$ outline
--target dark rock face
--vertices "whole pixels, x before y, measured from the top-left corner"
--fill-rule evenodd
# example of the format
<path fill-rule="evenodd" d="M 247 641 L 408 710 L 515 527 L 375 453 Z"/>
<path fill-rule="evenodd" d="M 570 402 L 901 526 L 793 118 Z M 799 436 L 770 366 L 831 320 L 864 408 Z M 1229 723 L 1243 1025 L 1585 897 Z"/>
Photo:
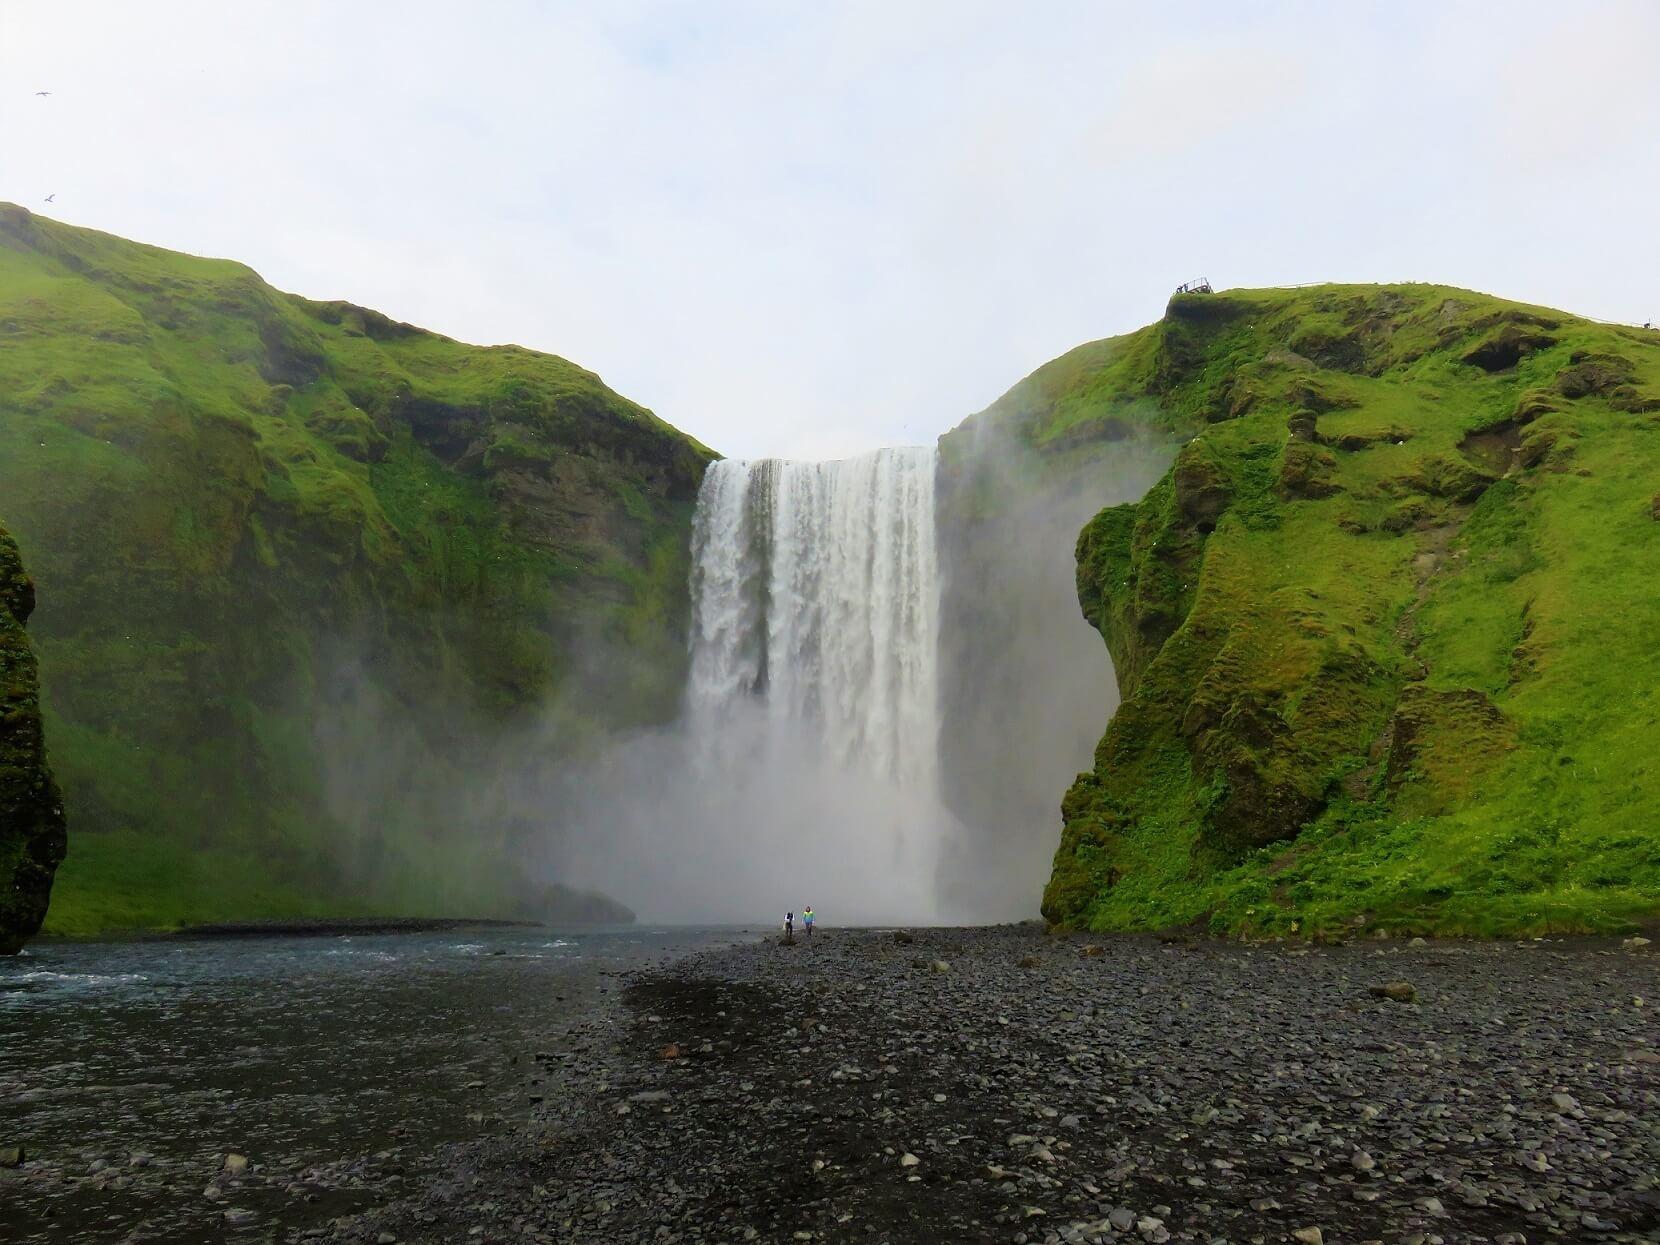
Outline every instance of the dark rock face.
<path fill-rule="evenodd" d="M 1633 366 L 1629 360 L 1619 356 L 1586 352 L 1578 352 L 1571 357 L 1571 366 L 1562 370 L 1557 377 L 1557 389 L 1565 398 L 1578 399 L 1590 395 L 1609 393 L 1626 384 L 1632 378 Z"/>
<path fill-rule="evenodd" d="M 39 928 L 47 908 L 53 874 L 65 854 L 66 838 L 62 798 L 46 764 L 39 708 L 36 662 L 22 627 L 34 609 L 34 587 L 24 570 L 15 544 L 4 528 L 0 528 L 0 954 L 15 954 Z"/>
<path fill-rule="evenodd" d="M 1547 348 L 1555 344 L 1555 338 L 1546 334 L 1521 327 L 1514 323 L 1506 323 L 1462 356 L 1462 361 L 1492 373 L 1514 368 L 1521 358 L 1534 351 Z"/>

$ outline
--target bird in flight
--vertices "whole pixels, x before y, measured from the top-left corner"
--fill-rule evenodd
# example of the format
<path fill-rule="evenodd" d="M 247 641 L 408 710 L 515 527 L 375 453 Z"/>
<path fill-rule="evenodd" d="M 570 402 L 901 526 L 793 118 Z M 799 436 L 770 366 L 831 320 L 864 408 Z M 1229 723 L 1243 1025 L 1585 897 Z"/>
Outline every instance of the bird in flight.
<path fill-rule="evenodd" d="M 44 201 L 47 203 L 52 203 L 55 199 L 55 192 L 47 196 Z"/>
<path fill-rule="evenodd" d="M 35 92 L 35 96 L 50 96 L 52 92 L 43 90 Z"/>

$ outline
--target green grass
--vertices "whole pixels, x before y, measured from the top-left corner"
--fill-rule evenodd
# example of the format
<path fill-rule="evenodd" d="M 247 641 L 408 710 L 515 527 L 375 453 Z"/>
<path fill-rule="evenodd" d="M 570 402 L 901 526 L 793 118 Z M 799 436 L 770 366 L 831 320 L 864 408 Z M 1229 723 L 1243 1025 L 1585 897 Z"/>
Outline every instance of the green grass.
<path fill-rule="evenodd" d="M 1604 325 L 1440 286 L 1245 291 L 1177 299 L 1159 325 L 1064 355 L 978 418 L 1032 445 L 1139 433 L 1190 436 L 1169 476 L 1139 504 L 1102 513 L 1080 537 L 1080 600 L 1110 646 L 1124 696 L 1089 773 L 1069 793 L 1045 913 L 1060 923 L 1114 930 L 1200 923 L 1219 931 L 1278 934 L 1347 931 L 1355 919 L 1402 930 L 1472 933 L 1624 929 L 1660 914 L 1660 546 L 1660 334 Z M 1492 371 L 1465 358 L 1520 332 L 1527 348 Z M 1602 380 L 1589 392 L 1573 379 L 1591 366 Z"/>
<path fill-rule="evenodd" d="M 241 264 L 185 256 L 66 226 L 0 204 L 0 517 L 16 535 L 41 590 L 33 627 L 53 759 L 66 787 L 73 843 L 48 926 L 54 932 L 264 914 L 361 903 L 443 905 L 453 893 L 487 906 L 512 899 L 512 860 L 478 861 L 458 883 L 453 858 L 505 850 L 498 828 L 428 824 L 415 800 L 390 820 L 342 810 L 338 791 L 327 790 L 315 730 L 334 712 L 341 656 L 348 656 L 395 720 L 413 724 L 396 746 L 417 752 L 411 771 L 458 784 L 478 757 L 454 743 L 459 732 L 487 742 L 554 700 L 576 731 L 664 717 L 682 675 L 689 510 L 709 451 L 568 361 L 516 347 L 471 347 L 344 303 L 314 303 L 273 290 Z M 635 645 L 628 685 L 575 677 L 592 645 Z M 374 867 L 343 866 L 367 834 Z"/>

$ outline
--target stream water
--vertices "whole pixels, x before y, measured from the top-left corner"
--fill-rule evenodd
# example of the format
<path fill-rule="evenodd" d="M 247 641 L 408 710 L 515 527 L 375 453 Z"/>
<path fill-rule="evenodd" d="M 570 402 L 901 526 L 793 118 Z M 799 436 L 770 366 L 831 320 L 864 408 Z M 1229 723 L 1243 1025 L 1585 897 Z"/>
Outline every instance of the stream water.
<path fill-rule="evenodd" d="M 426 934 L 33 945 L 23 956 L 0 961 L 0 1146 L 24 1144 L 30 1161 L 20 1169 L 0 1169 L 0 1242 L 265 1240 L 364 1206 L 431 1172 L 442 1142 L 470 1137 L 527 1113 L 533 1095 L 558 1093 L 530 1060 L 611 989 L 613 976 L 743 936 L 736 930 L 638 929 L 563 934 L 530 928 Z M 252 1165 L 243 1180 L 222 1171 L 227 1153 L 244 1154 Z"/>

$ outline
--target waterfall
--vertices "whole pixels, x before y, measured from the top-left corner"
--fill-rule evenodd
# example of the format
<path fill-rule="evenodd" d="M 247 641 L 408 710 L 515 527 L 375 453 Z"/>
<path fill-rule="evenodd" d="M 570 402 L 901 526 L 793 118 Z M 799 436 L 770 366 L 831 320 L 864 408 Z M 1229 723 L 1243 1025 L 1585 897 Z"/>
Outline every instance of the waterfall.
<path fill-rule="evenodd" d="M 685 714 L 704 782 L 765 791 L 747 814 L 775 827 L 790 851 L 801 849 L 788 827 L 860 846 L 872 868 L 904 868 L 917 891 L 931 891 L 943 821 L 939 798 L 939 582 L 934 513 L 935 450 L 895 448 L 833 462 L 721 461 L 710 466 L 701 488 L 693 529 L 691 660 Z M 826 809 L 791 809 L 791 800 L 844 800 L 852 790 L 864 793 L 856 808 L 843 806 L 856 826 L 827 825 Z M 798 776 L 785 789 L 757 780 L 767 773 Z"/>
<path fill-rule="evenodd" d="M 934 450 L 889 449 L 848 460 L 816 463 L 720 461 L 710 466 L 700 494 L 693 535 L 691 667 L 687 707 L 694 724 L 718 741 L 724 723 L 755 700 L 776 737 L 810 741 L 841 766 L 932 795 L 937 785 L 939 584 L 934 529 Z"/>
<path fill-rule="evenodd" d="M 720 461 L 705 473 L 691 531 L 689 668 L 682 710 L 671 724 L 618 734 L 565 767 L 542 803 L 559 827 L 558 877 L 611 894 L 650 919 L 695 922 L 771 919 L 811 902 L 826 925 L 1016 920 L 1033 914 L 1059 829 L 1058 795 L 1090 758 L 1116 697 L 1108 655 L 1077 606 L 1072 552 L 1077 530 L 1103 506 L 1139 497 L 1169 466 L 1168 446 L 1112 444 L 1060 466 L 1000 441 L 975 448 L 974 462 L 943 477 L 948 492 L 935 499 L 937 456 L 933 449 L 891 449 L 836 462 Z"/>

